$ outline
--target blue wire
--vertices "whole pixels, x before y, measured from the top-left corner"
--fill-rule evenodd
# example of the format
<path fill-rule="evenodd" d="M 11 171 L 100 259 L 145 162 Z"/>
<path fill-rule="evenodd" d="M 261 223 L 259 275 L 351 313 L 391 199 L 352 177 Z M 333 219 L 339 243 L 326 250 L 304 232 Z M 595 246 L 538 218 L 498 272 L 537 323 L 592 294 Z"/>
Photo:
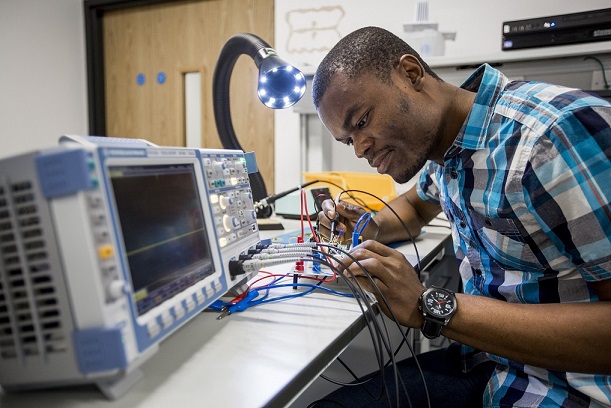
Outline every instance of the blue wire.
<path fill-rule="evenodd" d="M 222 311 L 243 302 L 247 298 L 245 298 L 235 303 L 233 302 L 227 302 L 219 299 L 215 301 L 207 307 L 216 311 Z M 277 277 L 268 285 L 272 285 L 285 278 L 283 277 Z M 265 299 L 269 294 L 269 287 L 266 291 L 265 295 L 262 296 L 261 299 Z M 249 299 L 250 300 L 256 298 L 256 296 Z M 249 294 L 253 291 L 251 290 Z M 245 302 L 245 304 L 249 302 Z M 261 287 L 264 288 L 266 287 Z M 258 297 L 258 292 L 257 295 Z"/>
<path fill-rule="evenodd" d="M 321 283 L 317 284 L 299 283 L 298 286 L 307 287 L 313 290 L 319 289 L 339 296 L 348 297 L 354 297 L 353 293 L 342 292 L 322 286 L 320 287 Z M 291 284 L 279 284 L 271 286 L 269 289 L 277 288 L 282 287 L 293 286 L 291 282 Z M 286 295 L 289 296 L 294 296 L 299 294 Z M 256 289 L 261 289 L 260 287 Z"/>
<path fill-rule="evenodd" d="M 265 289 L 266 287 L 267 286 L 272 286 L 286 277 L 282 276 L 279 276 L 281 277 L 276 277 L 270 284 L 257 288 L 258 289 Z M 265 294 L 261 299 L 264 299 L 268 297 L 270 288 L 267 288 Z"/>
<path fill-rule="evenodd" d="M 312 292 L 317 289 L 325 291 L 339 296 L 350 297 L 354 297 L 353 293 L 347 293 L 341 292 L 321 286 L 322 282 L 318 284 L 297 283 L 297 286 L 306 287 L 310 289 L 298 293 L 271 298 L 268 298 L 269 291 L 274 288 L 287 287 L 293 287 L 294 283 L 286 284 L 271 284 L 250 290 L 247 296 L 236 304 L 231 304 L 228 306 L 229 314 L 246 310 L 251 307 L 266 303 L 274 302 L 304 296 Z M 259 290 L 265 290 L 266 294 L 262 297 L 259 298 Z"/>
<path fill-rule="evenodd" d="M 362 215 L 356 223 L 352 235 L 352 245 L 353 247 L 357 245 L 358 245 L 360 236 L 361 236 L 364 230 L 368 224 L 371 218 L 371 213 L 367 212 Z"/>

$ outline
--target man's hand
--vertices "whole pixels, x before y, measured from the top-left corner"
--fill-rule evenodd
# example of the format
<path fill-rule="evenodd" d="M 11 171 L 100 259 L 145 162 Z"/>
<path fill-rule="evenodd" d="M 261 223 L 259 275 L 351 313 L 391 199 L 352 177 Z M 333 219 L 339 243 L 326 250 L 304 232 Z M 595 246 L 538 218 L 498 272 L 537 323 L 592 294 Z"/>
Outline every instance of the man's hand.
<path fill-rule="evenodd" d="M 420 328 L 423 323 L 423 318 L 418 306 L 418 302 L 421 295 L 425 290 L 415 270 L 402 253 L 373 240 L 368 240 L 350 250 L 350 255 L 364 268 L 366 272 L 355 262 L 349 257 L 345 257 L 343 261 L 350 272 L 344 270 L 344 275 L 350 279 L 356 279 L 363 289 L 367 290 L 375 295 L 384 313 L 389 317 L 393 317 L 389 311 L 389 307 L 399 323 L 404 326 L 416 328 Z"/>
<path fill-rule="evenodd" d="M 335 228 L 333 235 L 336 236 L 341 230 L 341 236 L 340 241 L 350 238 L 356 224 L 359 219 L 366 211 L 360 206 L 343 201 L 336 203 L 332 199 L 327 199 L 321 205 L 322 211 L 318 214 L 319 226 L 319 233 L 328 239 L 331 235 L 330 230 L 333 220 L 337 220 L 334 224 Z M 376 239 L 378 234 L 379 229 L 373 217 L 361 235 L 365 239 Z"/>

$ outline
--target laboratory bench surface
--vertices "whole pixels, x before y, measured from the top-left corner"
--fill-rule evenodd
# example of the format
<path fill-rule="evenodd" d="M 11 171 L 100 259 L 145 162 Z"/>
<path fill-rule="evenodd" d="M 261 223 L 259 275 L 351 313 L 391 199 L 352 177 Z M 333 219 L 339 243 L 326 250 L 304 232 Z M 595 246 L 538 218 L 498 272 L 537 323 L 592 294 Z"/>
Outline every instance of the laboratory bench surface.
<path fill-rule="evenodd" d="M 48 408 L 88 407 L 164 407 L 239 407 L 288 406 L 349 344 L 367 326 L 361 308 L 355 298 L 343 297 L 320 291 L 315 292 L 286 301 L 263 304 L 218 320 L 218 312 L 204 311 L 162 342 L 157 353 L 140 367 L 143 377 L 120 398 L 113 401 L 108 401 L 95 386 L 91 385 L 18 392 L 6 392 L 0 388 L 0 407 L 7 408 L 44 406 Z M 427 227 L 424 234 L 416 240 L 423 265 L 440 256 L 450 239 L 450 229 L 441 227 Z M 262 239 L 298 228 L 298 222 L 282 219 L 285 231 L 261 231 Z M 292 286 L 275 290 L 274 295 L 294 293 Z M 413 245 L 397 248 L 413 259 Z"/>

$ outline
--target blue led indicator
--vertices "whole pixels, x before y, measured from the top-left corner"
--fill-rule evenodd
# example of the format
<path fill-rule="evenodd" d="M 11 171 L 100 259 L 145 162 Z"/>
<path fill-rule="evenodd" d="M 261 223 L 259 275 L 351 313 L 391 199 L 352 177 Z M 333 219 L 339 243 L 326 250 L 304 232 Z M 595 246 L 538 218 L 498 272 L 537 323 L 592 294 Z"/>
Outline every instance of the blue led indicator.
<path fill-rule="evenodd" d="M 157 75 L 157 82 L 160 84 L 164 84 L 166 81 L 166 76 L 165 72 L 159 72 Z"/>
<path fill-rule="evenodd" d="M 139 73 L 136 78 L 137 85 L 141 86 L 144 85 L 145 81 L 145 75 L 143 73 Z"/>

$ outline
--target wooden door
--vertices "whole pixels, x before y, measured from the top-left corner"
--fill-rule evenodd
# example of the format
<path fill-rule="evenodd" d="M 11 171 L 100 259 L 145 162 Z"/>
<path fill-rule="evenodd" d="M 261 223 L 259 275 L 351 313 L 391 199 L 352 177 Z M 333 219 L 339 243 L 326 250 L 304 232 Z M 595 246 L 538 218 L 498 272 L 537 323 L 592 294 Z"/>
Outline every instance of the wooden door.
<path fill-rule="evenodd" d="M 108 136 L 140 138 L 165 146 L 185 146 L 184 74 L 191 72 L 201 73 L 202 117 L 201 147 L 222 148 L 215 124 L 212 103 L 212 80 L 215 67 L 221 49 L 229 37 L 239 33 L 250 33 L 258 35 L 273 47 L 274 29 L 274 0 L 201 0 L 197 1 L 176 1 L 104 12 L 103 26 L 106 127 Z M 240 143 L 245 151 L 255 151 L 260 171 L 264 179 L 269 193 L 273 192 L 274 180 L 274 132 L 273 111 L 260 103 L 256 95 L 257 68 L 249 56 L 240 56 L 232 73 L 230 95 L 233 124 Z"/>

